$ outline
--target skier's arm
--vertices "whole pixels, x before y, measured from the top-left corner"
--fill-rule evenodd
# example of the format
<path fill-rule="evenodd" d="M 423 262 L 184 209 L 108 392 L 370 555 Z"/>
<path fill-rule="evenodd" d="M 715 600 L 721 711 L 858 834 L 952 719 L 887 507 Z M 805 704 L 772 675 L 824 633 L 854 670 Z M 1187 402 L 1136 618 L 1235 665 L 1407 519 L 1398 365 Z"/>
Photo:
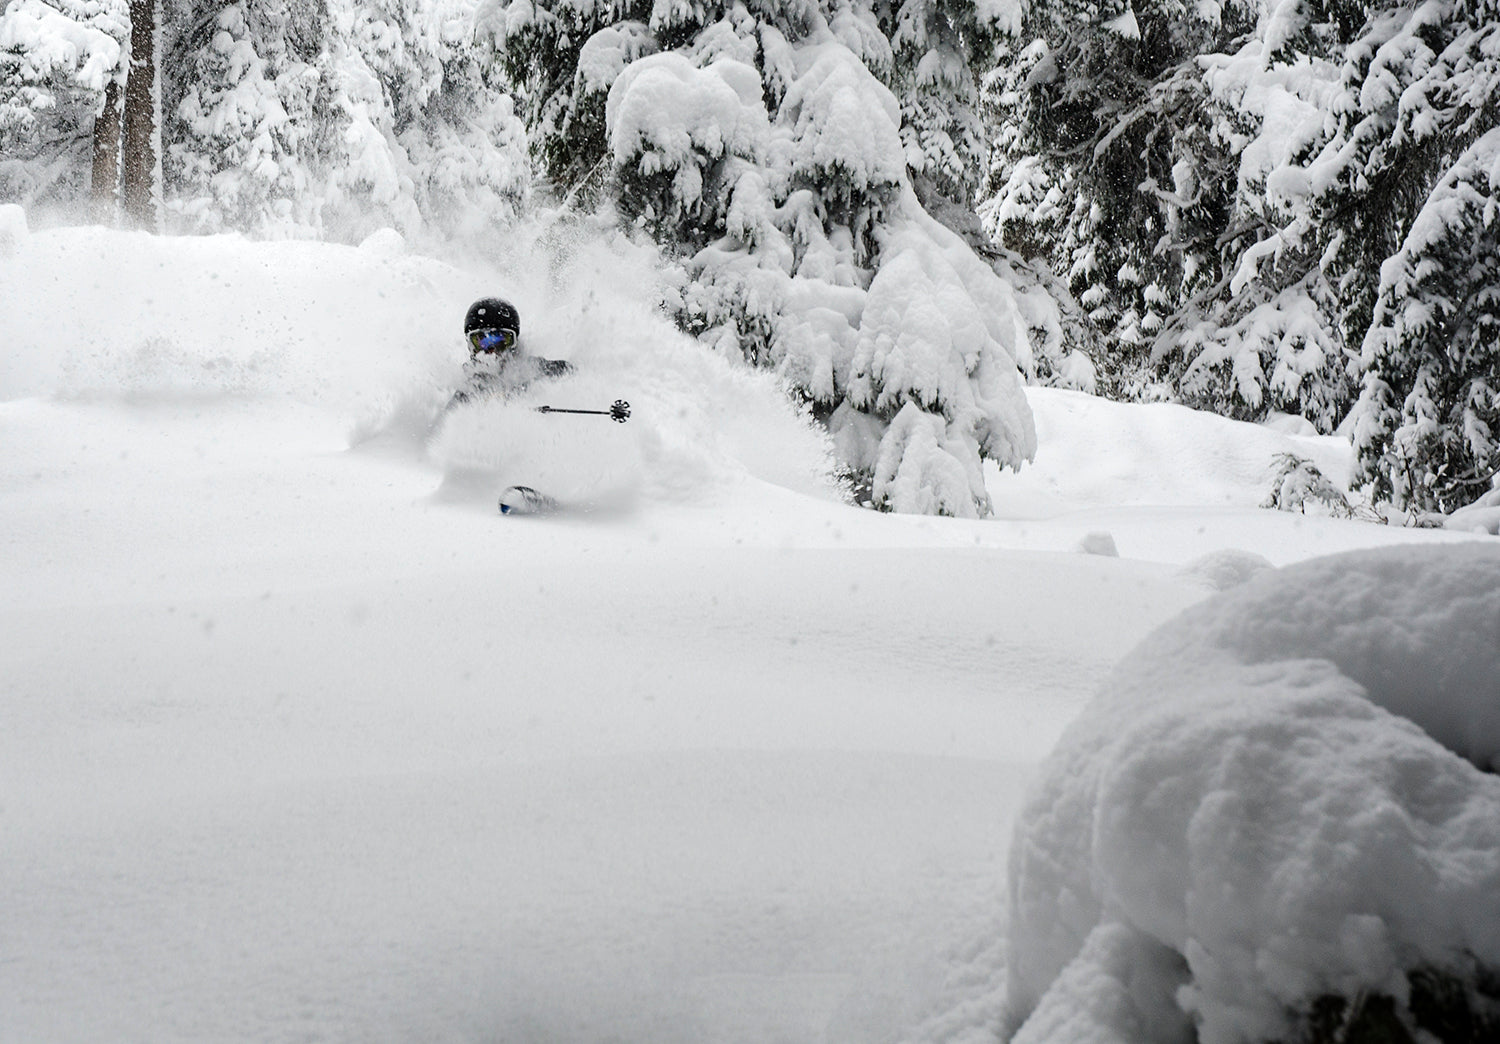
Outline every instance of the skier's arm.
<path fill-rule="evenodd" d="M 470 372 L 463 386 L 456 390 L 448 402 L 446 410 L 495 394 L 499 380 L 493 374 L 483 371 Z"/>

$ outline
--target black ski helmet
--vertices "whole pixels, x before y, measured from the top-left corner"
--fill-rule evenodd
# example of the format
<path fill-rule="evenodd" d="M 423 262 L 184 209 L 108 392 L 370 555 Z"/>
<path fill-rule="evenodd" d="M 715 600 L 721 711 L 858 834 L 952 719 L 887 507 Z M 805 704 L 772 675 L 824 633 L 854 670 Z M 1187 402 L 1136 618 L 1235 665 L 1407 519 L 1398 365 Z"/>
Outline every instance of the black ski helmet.
<path fill-rule="evenodd" d="M 519 337 L 520 330 L 520 320 L 518 310 L 507 301 L 497 298 L 482 298 L 471 305 L 466 314 L 464 324 L 465 337 L 479 330 L 509 330 Z"/>

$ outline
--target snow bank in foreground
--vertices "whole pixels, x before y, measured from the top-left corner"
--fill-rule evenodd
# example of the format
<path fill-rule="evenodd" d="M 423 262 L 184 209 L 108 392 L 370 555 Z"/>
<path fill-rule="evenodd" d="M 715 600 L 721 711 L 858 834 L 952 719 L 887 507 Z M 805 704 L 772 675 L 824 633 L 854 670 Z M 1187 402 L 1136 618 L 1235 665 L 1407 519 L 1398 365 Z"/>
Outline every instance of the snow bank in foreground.
<path fill-rule="evenodd" d="M 1473 982 L 1473 964 L 1500 970 L 1500 779 L 1475 765 L 1500 769 L 1500 548 L 1462 546 L 1389 548 L 1330 557 L 1259 575 L 1162 627 L 1133 653 L 1057 745 L 1019 819 L 1011 856 L 1008 1003 L 1016 1044 L 1192 1040 L 1209 1044 L 1294 1039 L 1317 999 L 1389 997 L 1400 1019 L 1421 976 L 1435 973 Z"/>

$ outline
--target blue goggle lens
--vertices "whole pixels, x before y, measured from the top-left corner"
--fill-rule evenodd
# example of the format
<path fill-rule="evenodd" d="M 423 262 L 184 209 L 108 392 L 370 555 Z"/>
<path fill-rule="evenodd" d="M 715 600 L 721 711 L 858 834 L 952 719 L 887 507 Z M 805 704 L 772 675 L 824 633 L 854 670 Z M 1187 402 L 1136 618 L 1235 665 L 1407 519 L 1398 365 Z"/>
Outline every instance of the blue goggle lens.
<path fill-rule="evenodd" d="M 469 339 L 474 351 L 489 353 L 508 351 L 516 345 L 517 337 L 515 331 L 503 329 L 501 330 L 478 330 L 471 332 Z"/>

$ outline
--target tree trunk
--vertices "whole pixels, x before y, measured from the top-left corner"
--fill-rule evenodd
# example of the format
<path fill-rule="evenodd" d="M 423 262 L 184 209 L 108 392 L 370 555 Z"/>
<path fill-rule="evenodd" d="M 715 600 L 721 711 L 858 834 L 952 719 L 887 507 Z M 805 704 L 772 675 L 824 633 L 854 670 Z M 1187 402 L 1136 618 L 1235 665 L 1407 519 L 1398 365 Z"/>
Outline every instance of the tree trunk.
<path fill-rule="evenodd" d="M 157 0 L 130 0 L 131 34 L 130 68 L 125 88 L 122 141 L 122 165 L 121 198 L 126 224 L 151 231 L 160 231 L 160 194 L 156 185 L 159 166 L 157 120 L 157 89 L 158 71 L 156 54 Z"/>
<path fill-rule="evenodd" d="M 105 87 L 103 111 L 96 118 L 92 138 L 91 206 L 94 222 L 111 226 L 117 221 L 120 180 L 120 150 L 122 123 L 122 85 L 112 78 Z"/>

